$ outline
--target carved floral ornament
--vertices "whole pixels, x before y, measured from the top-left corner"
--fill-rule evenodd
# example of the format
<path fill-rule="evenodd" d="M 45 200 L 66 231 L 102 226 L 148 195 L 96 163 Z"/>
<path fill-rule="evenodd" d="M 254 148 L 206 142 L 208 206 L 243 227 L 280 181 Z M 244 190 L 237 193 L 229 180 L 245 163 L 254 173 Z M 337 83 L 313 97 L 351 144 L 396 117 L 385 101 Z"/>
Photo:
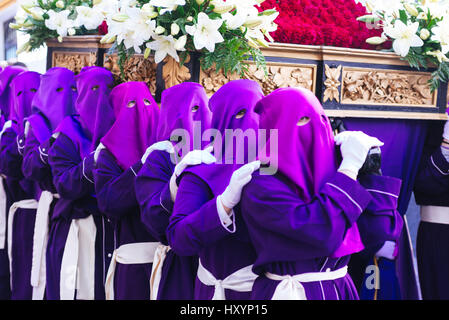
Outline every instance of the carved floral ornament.
<path fill-rule="evenodd" d="M 72 71 L 76 74 L 80 72 L 83 67 L 88 66 L 92 66 L 96 64 L 97 58 L 97 52 L 53 52 L 52 63 L 52 67 L 63 67 L 68 69 Z"/>
<path fill-rule="evenodd" d="M 250 64 L 247 72 L 245 72 L 244 78 L 256 81 L 259 83 L 265 95 L 266 95 L 279 88 L 290 87 L 302 87 L 314 91 L 315 87 L 316 69 L 314 65 L 294 65 L 267 63 L 267 67 L 268 75 L 266 76 L 263 69 L 258 69 L 255 64 Z M 221 72 L 217 73 L 215 69 L 213 68 L 206 70 L 201 70 L 200 78 L 200 82 L 204 87 L 209 96 L 216 92 L 220 87 L 232 80 L 240 79 L 239 74 L 234 74 L 226 76 Z"/>
<path fill-rule="evenodd" d="M 342 67 L 341 65 L 336 68 L 332 68 L 327 65 L 325 65 L 325 73 L 326 79 L 324 82 L 325 88 L 326 88 L 324 92 L 323 103 L 327 101 L 328 100 L 332 101 L 335 100 L 340 103 L 340 97 L 339 88 L 341 84 L 340 79 L 341 71 Z"/>
<path fill-rule="evenodd" d="M 157 65 L 154 61 L 154 58 L 150 56 L 146 59 L 142 56 L 135 55 L 131 57 L 125 62 L 124 67 L 125 72 L 122 79 L 121 75 L 120 68 L 117 61 L 118 57 L 115 55 L 105 55 L 104 62 L 103 66 L 107 69 L 111 71 L 115 78 L 117 82 L 124 82 L 133 81 L 146 82 L 149 88 L 151 93 L 154 95 L 156 91 L 156 73 Z"/>

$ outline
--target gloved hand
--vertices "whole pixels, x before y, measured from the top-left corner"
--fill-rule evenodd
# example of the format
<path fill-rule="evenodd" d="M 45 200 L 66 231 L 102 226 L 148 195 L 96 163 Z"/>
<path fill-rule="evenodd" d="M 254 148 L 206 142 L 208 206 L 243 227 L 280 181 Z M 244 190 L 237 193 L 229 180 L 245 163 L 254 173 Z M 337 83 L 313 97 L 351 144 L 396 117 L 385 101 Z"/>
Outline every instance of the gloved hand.
<path fill-rule="evenodd" d="M 341 146 L 341 152 L 343 160 L 340 166 L 339 171 L 348 171 L 352 173 L 357 177 L 358 172 L 363 165 L 370 149 L 374 147 L 378 147 L 383 146 L 383 143 L 375 137 L 371 137 L 360 131 L 345 131 L 338 134 L 335 138 L 336 144 Z"/>
<path fill-rule="evenodd" d="M 393 260 L 396 258 L 396 242 L 392 241 L 385 241 L 384 245 L 377 251 L 376 256 L 377 257 L 381 257 Z"/>
<path fill-rule="evenodd" d="M 167 141 L 162 141 L 155 143 L 149 147 L 147 149 L 141 159 L 142 164 L 144 164 L 151 153 L 152 151 L 157 150 L 161 151 L 165 151 L 169 153 L 174 153 L 174 148 L 171 142 L 166 140 Z"/>
<path fill-rule="evenodd" d="M 176 165 L 173 173 L 171 177 L 169 187 L 170 185 L 170 190 L 171 198 L 173 202 L 175 201 L 178 188 L 176 181 L 177 177 L 189 166 L 201 164 L 201 163 L 210 164 L 216 162 L 216 158 L 210 153 L 213 151 L 213 145 L 203 150 L 195 150 L 191 151 Z"/>
<path fill-rule="evenodd" d="M 225 208 L 230 209 L 234 208 L 239 202 L 241 198 L 241 193 L 244 186 L 249 183 L 252 178 L 252 173 L 260 168 L 260 161 L 255 161 L 245 165 L 234 171 L 231 177 L 229 184 L 225 190 L 220 196 L 222 203 Z"/>
<path fill-rule="evenodd" d="M 443 138 L 449 142 L 449 119 L 445 124 L 443 134 Z"/>
<path fill-rule="evenodd" d="M 97 147 L 94 154 L 94 163 L 96 164 L 97 161 L 101 150 L 106 149 L 106 148 L 100 141 L 100 143 Z"/>
<path fill-rule="evenodd" d="M 195 150 L 191 151 L 175 166 L 174 173 L 178 178 L 185 168 L 189 166 L 201 164 L 201 163 L 210 164 L 216 162 L 216 158 L 210 153 L 214 150 L 212 146 L 202 150 Z"/>

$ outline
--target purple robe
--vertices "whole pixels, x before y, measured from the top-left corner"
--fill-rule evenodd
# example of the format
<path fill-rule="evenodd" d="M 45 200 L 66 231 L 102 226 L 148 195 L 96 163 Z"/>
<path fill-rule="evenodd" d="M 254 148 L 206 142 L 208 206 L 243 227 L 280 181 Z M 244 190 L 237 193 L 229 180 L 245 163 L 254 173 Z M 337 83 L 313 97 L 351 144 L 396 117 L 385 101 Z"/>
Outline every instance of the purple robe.
<path fill-rule="evenodd" d="M 145 242 L 157 242 L 146 229 L 140 218 L 140 211 L 138 203 L 136 199 L 136 192 L 134 186 L 134 180 L 142 165 L 140 160 L 128 169 L 124 170 L 118 165 L 114 156 L 107 150 L 102 150 L 99 155 L 94 172 L 95 187 L 99 209 L 111 222 L 114 228 L 115 238 L 115 249 L 125 244 Z M 121 264 L 117 262 L 115 273 L 114 286 L 114 300 L 121 300 L 129 299 L 136 300 L 149 300 L 150 296 L 150 280 L 152 267 L 152 263 L 138 264 Z"/>
<path fill-rule="evenodd" d="M 82 159 L 75 145 L 68 137 L 61 133 L 50 148 L 48 155 L 48 160 L 51 167 L 55 187 L 61 197 L 55 206 L 50 227 L 47 251 L 47 286 L 46 290 L 47 300 L 60 300 L 60 277 L 61 265 L 65 244 L 72 220 L 85 218 L 92 215 L 96 226 L 97 232 L 95 240 L 95 299 L 101 300 L 105 298 L 104 284 L 107 268 L 104 256 L 105 252 L 104 248 L 109 247 L 106 242 L 110 239 L 107 235 L 107 227 L 97 206 L 97 202 L 94 196 L 94 188 L 92 171 L 94 167 L 93 153 Z"/>
<path fill-rule="evenodd" d="M 241 203 L 243 216 L 248 227 L 249 232 L 257 253 L 257 258 L 253 269 L 255 273 L 260 275 L 253 286 L 252 299 L 263 300 L 271 298 L 279 282 L 268 279 L 264 275 L 265 271 L 280 275 L 292 275 L 310 272 L 320 272 L 327 269 L 335 270 L 345 266 L 348 262 L 349 256 L 338 258 L 328 258 L 342 243 L 348 228 L 355 223 L 372 198 L 368 192 L 357 182 L 340 173 L 336 173 L 322 188 L 318 194 L 309 202 L 305 202 L 299 198 L 296 191 L 286 177 L 279 173 L 273 176 L 263 176 L 255 172 L 251 181 L 244 189 Z M 353 299 L 358 299 L 358 295 L 349 274 L 343 278 L 332 281 L 312 282 L 303 284 L 308 300 Z"/>
<path fill-rule="evenodd" d="M 174 204 L 170 194 L 169 182 L 175 167 L 171 160 L 170 154 L 166 152 L 155 150 L 149 156 L 147 160 L 139 172 L 135 182 L 136 195 L 141 207 L 141 217 L 142 221 L 154 237 L 164 245 L 168 245 L 166 232 L 173 209 Z M 167 253 L 162 269 L 162 273 L 158 293 L 157 300 L 189 300 L 194 298 L 194 287 L 197 269 L 198 269 L 198 256 L 181 256 L 176 254 L 173 249 Z"/>
<path fill-rule="evenodd" d="M 422 296 L 424 300 L 445 300 L 449 299 L 449 277 L 446 270 L 449 266 L 449 255 L 447 250 L 449 238 L 449 225 L 440 223 L 433 223 L 425 221 L 420 221 L 417 236 L 417 257 L 418 267 Z M 432 153 L 424 155 L 420 165 L 414 188 L 415 195 L 417 204 L 423 206 L 432 206 L 449 207 L 449 163 L 443 155 L 440 146 L 437 146 Z M 441 141 L 438 138 L 434 141 Z"/>

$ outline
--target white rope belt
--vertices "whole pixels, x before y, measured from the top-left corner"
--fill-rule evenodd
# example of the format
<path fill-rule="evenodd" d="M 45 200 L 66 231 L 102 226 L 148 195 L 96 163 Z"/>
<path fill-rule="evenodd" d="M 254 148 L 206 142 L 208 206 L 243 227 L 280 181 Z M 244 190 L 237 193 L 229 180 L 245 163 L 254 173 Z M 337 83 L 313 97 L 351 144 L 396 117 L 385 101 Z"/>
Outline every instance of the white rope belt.
<path fill-rule="evenodd" d="M 161 243 L 157 248 L 155 252 L 153 262 L 150 283 L 150 300 L 157 300 L 158 292 L 161 278 L 162 274 L 162 269 L 167 253 L 171 250 L 170 246 L 166 246 Z"/>
<path fill-rule="evenodd" d="M 60 296 L 61 300 L 75 300 L 75 291 L 77 300 L 94 300 L 95 296 L 95 251 L 96 227 L 92 214 L 86 218 L 72 220 L 65 245 L 62 260 L 60 275 Z"/>
<path fill-rule="evenodd" d="M 152 263 L 155 255 L 155 252 L 160 244 L 159 242 L 142 242 L 140 243 L 132 243 L 123 245 L 118 248 L 114 251 L 108 271 L 106 279 L 105 287 L 106 295 L 106 300 L 114 300 L 114 279 L 116 267 L 116 263 L 125 264 L 143 264 Z"/>
<path fill-rule="evenodd" d="M 0 249 L 5 249 L 6 236 L 7 218 L 7 211 L 6 207 L 7 203 L 7 198 L 4 186 L 5 180 L 3 177 L 0 177 Z"/>
<path fill-rule="evenodd" d="M 434 223 L 445 224 L 449 224 L 449 207 L 435 206 L 421 206 L 421 221 L 425 222 Z"/>
<path fill-rule="evenodd" d="M 31 280 L 31 284 L 33 288 L 32 300 L 43 300 L 45 291 L 46 279 L 46 255 L 49 227 L 49 215 L 51 204 L 55 198 L 59 198 L 59 194 L 54 194 L 48 191 L 42 191 L 38 204 L 35 223 L 33 239 L 33 252 L 32 257 Z"/>
<path fill-rule="evenodd" d="M 10 279 L 11 289 L 12 287 L 12 280 L 13 276 L 12 263 L 12 249 L 13 229 L 13 225 L 15 213 L 19 208 L 26 209 L 37 209 L 38 207 L 38 202 L 34 199 L 26 199 L 28 200 L 24 200 L 13 203 L 9 210 L 8 225 L 8 253 L 10 269 Z"/>
<path fill-rule="evenodd" d="M 334 280 L 345 277 L 347 273 L 347 266 L 334 271 L 318 272 L 305 273 L 292 276 L 290 275 L 278 275 L 267 272 L 265 275 L 267 278 L 276 281 L 281 281 L 277 286 L 273 296 L 271 300 L 307 300 L 304 288 L 301 283 L 321 281 Z"/>
<path fill-rule="evenodd" d="M 214 286 L 215 288 L 214 294 L 212 300 L 226 300 L 225 289 L 228 289 L 240 292 L 251 292 L 254 281 L 258 276 L 252 272 L 253 265 L 250 265 L 236 271 L 222 280 L 218 280 L 206 269 L 202 265 L 200 260 L 197 275 L 198 279 L 205 285 L 210 286 Z"/>

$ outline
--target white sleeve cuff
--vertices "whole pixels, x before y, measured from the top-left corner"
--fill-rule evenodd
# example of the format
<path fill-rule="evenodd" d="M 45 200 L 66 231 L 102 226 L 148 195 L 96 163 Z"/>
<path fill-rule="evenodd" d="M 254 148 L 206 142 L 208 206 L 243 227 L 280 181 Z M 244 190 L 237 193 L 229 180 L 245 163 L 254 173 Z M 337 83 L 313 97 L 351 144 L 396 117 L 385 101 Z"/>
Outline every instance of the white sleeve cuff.
<path fill-rule="evenodd" d="M 221 196 L 218 196 L 216 206 L 217 204 L 217 209 L 218 215 L 222 225 L 228 232 L 233 233 L 236 231 L 235 220 L 235 215 L 233 209 L 229 215 L 226 212 L 221 201 Z"/>
<path fill-rule="evenodd" d="M 395 259 L 395 255 L 396 243 L 392 241 L 385 241 L 384 245 L 382 247 L 376 254 L 377 257 L 381 257 L 386 258 L 390 260 L 394 260 Z"/>

